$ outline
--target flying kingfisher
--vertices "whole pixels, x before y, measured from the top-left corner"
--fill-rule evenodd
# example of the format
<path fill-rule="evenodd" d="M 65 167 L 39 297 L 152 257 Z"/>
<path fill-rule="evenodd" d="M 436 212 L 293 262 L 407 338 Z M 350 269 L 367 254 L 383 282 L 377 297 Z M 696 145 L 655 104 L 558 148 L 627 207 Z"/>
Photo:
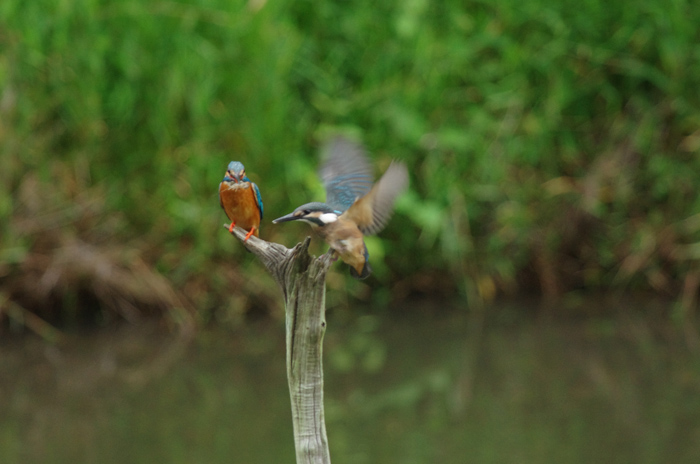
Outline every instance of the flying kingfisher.
<path fill-rule="evenodd" d="M 368 251 L 362 237 L 378 233 L 385 227 L 392 213 L 394 201 L 408 187 L 408 174 L 405 164 L 394 161 L 376 184 L 372 185 L 372 171 L 363 147 L 357 143 L 341 137 L 336 137 L 326 145 L 325 150 L 327 158 L 320 169 L 319 173 L 326 191 L 326 203 L 314 202 L 300 206 L 291 213 L 271 221 L 275 223 L 298 220 L 309 223 L 317 234 L 326 241 L 342 260 L 350 266 L 350 272 L 353 277 L 360 279 L 366 279 L 371 273 Z"/>
<path fill-rule="evenodd" d="M 258 186 L 246 176 L 244 165 L 237 161 L 231 161 L 219 188 L 220 203 L 228 218 L 232 221 L 229 227 L 231 233 L 236 225 L 248 231 L 244 241 L 249 239 L 251 235 L 259 236 L 259 228 L 263 215 L 263 204 Z"/>

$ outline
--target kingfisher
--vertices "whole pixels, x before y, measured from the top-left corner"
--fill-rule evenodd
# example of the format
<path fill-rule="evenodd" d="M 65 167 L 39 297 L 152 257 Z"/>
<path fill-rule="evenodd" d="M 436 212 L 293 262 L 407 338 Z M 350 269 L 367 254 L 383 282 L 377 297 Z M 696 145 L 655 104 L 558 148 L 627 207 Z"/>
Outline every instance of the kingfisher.
<path fill-rule="evenodd" d="M 236 225 L 248 231 L 243 241 L 248 241 L 251 235 L 259 236 L 259 228 L 263 215 L 263 205 L 259 188 L 246 175 L 244 165 L 237 161 L 231 161 L 228 166 L 222 182 L 220 183 L 219 190 L 220 203 L 231 223 L 229 227 L 230 233 Z"/>
<path fill-rule="evenodd" d="M 326 192 L 326 203 L 312 202 L 298 207 L 293 212 L 272 221 L 274 223 L 301 220 L 311 225 L 313 230 L 334 249 L 335 259 L 339 257 L 350 266 L 350 274 L 357 279 L 366 279 L 371 273 L 368 250 L 364 242 L 364 236 L 378 233 L 385 227 L 392 213 L 395 200 L 408 186 L 408 172 L 404 163 L 393 161 L 378 182 L 373 185 L 372 171 L 363 146 L 343 137 L 335 137 L 325 146 L 326 160 L 318 171 Z"/>

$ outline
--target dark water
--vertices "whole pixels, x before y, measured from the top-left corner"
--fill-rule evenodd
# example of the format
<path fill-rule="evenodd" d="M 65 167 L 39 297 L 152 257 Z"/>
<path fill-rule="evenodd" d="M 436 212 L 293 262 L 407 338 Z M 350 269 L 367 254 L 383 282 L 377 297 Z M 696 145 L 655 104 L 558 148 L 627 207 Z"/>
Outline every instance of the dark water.
<path fill-rule="evenodd" d="M 570 318 L 527 314 L 517 308 L 489 309 L 485 317 L 462 311 L 413 310 L 389 316 L 358 315 L 350 312 L 329 313 L 325 345 L 326 417 L 333 463 L 700 463 L 700 359 L 687 332 L 650 317 Z M 270 323 L 240 331 L 207 331 L 188 343 L 148 327 L 122 327 L 74 337 L 58 349 L 31 337 L 0 340 L 0 463 L 294 463 L 294 454 L 289 402 L 285 379 L 283 326 Z"/>

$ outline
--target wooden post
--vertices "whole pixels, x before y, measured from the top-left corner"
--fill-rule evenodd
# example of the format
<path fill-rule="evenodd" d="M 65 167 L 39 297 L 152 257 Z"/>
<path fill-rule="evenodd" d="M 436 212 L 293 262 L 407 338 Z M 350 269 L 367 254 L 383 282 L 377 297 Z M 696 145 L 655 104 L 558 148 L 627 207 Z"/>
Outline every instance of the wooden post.
<path fill-rule="evenodd" d="M 310 236 L 290 250 L 279 244 L 265 241 L 252 236 L 247 241 L 243 241 L 246 231 L 237 227 L 232 232 L 248 250 L 257 256 L 280 286 L 285 299 L 286 327 L 286 359 L 288 383 L 290 394 L 297 464 L 331 464 L 324 418 L 323 390 L 322 345 L 326 327 L 325 316 L 325 278 L 332 261 L 332 251 L 317 258 L 310 256 L 308 252 Z"/>

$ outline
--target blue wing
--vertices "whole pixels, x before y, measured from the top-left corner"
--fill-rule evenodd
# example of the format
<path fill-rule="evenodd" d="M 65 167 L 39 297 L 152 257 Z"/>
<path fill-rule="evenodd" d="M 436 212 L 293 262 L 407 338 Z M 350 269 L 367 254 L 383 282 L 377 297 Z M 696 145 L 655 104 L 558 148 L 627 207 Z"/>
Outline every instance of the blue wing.
<path fill-rule="evenodd" d="M 334 137 L 324 148 L 326 159 L 319 172 L 326 191 L 326 203 L 335 210 L 343 212 L 349 208 L 355 201 L 368 193 L 372 187 L 372 170 L 365 154 L 364 148 L 357 143 L 342 137 Z"/>
<path fill-rule="evenodd" d="M 259 188 L 258 188 L 257 184 L 251 182 L 253 189 L 254 194 L 260 214 L 260 218 L 262 221 L 263 217 L 263 205 Z"/>

